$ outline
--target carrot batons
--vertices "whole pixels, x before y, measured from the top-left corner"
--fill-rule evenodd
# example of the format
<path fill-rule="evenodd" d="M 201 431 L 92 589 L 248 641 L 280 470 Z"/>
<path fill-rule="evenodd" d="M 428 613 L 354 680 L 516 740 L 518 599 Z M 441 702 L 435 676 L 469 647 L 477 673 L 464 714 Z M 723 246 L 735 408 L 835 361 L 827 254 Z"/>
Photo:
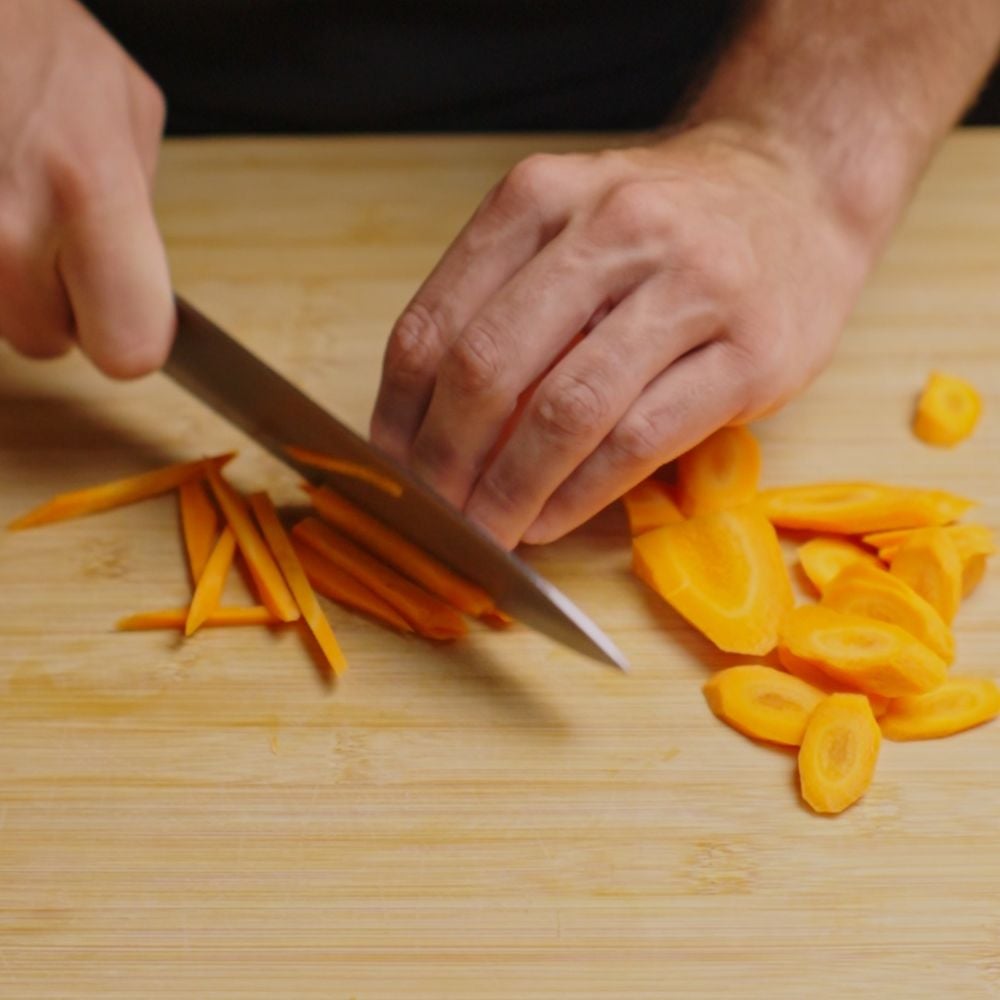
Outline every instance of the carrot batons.
<path fill-rule="evenodd" d="M 802 797 L 815 812 L 830 814 L 839 813 L 860 799 L 871 784 L 881 743 L 881 733 L 868 701 L 863 695 L 838 693 L 826 697 L 812 713 L 806 726 L 798 756 L 798 764 Z"/>
<path fill-rule="evenodd" d="M 639 483 L 626 492 L 621 498 L 627 515 L 630 533 L 632 537 L 668 524 L 676 523 L 684 519 L 673 498 L 670 486 L 661 480 L 650 478 Z"/>
<path fill-rule="evenodd" d="M 650 531 L 633 540 L 634 572 L 723 651 L 745 654 L 765 654 L 776 645 L 781 618 L 792 605 L 791 587 L 774 530 L 756 506 L 752 504 L 700 516 Z"/>
<path fill-rule="evenodd" d="M 218 533 L 218 514 L 201 480 L 193 479 L 181 484 L 178 492 L 182 532 L 186 554 L 193 584 L 197 584 L 215 545 Z"/>
<path fill-rule="evenodd" d="M 824 692 L 798 678 L 771 667 L 759 665 L 745 665 L 726 668 L 716 673 L 703 687 L 706 700 L 715 715 L 747 736 L 796 747 L 800 744 L 810 714 L 825 697 Z"/>
<path fill-rule="evenodd" d="M 874 555 L 852 542 L 838 538 L 820 538 L 810 539 L 798 548 L 798 557 L 804 573 L 816 590 L 822 593 L 838 574 L 848 566 L 860 562 L 866 562 L 874 566 L 879 566 L 880 562 Z"/>
<path fill-rule="evenodd" d="M 307 449 L 292 445 L 285 445 L 284 450 L 294 460 L 302 464 L 366 482 L 394 497 L 401 497 L 404 488 L 393 479 L 367 466 L 346 460 L 340 459 Z"/>
<path fill-rule="evenodd" d="M 932 372 L 918 400 L 913 421 L 913 429 L 916 436 L 927 443 L 940 446 L 953 446 L 968 437 L 974 430 L 982 411 L 981 396 L 971 384 L 958 377 L 938 372 Z"/>
<path fill-rule="evenodd" d="M 188 613 L 184 631 L 186 636 L 191 636 L 218 608 L 227 577 L 234 558 L 236 543 L 235 537 L 230 527 L 226 527 L 220 535 L 205 566 L 197 584 Z"/>
<path fill-rule="evenodd" d="M 757 491 L 760 477 L 761 459 L 759 444 L 746 426 L 731 426 L 720 429 L 677 459 L 678 493 L 681 509 L 687 517 L 733 507 L 752 501 Z"/>
<path fill-rule="evenodd" d="M 266 607 L 258 605 L 246 607 L 219 607 L 201 622 L 201 627 L 225 627 L 259 625 L 275 625 L 282 624 Z M 123 631 L 139 631 L 173 629 L 184 631 L 189 613 L 189 609 L 177 608 L 138 613 L 122 619 L 117 623 L 117 629 Z"/>
<path fill-rule="evenodd" d="M 886 738 L 900 741 L 939 738 L 957 733 L 989 721 L 1000 714 L 1000 691 L 991 679 L 976 677 L 953 677 L 940 686 L 926 693 L 892 700 L 888 711 L 880 721 L 882 732 Z"/>
<path fill-rule="evenodd" d="M 951 537 L 942 528 L 929 528 L 910 538 L 901 545 L 891 562 L 890 572 L 908 585 L 934 608 L 943 620 L 949 624 L 953 621 L 961 601 L 963 592 L 963 569 L 962 560 Z"/>
<path fill-rule="evenodd" d="M 784 659 L 788 655 L 803 661 L 849 687 L 893 698 L 930 690 L 944 682 L 948 673 L 945 662 L 906 631 L 892 624 L 852 614 L 845 614 L 823 605 L 805 605 L 792 610 L 782 622 L 779 655 Z"/>

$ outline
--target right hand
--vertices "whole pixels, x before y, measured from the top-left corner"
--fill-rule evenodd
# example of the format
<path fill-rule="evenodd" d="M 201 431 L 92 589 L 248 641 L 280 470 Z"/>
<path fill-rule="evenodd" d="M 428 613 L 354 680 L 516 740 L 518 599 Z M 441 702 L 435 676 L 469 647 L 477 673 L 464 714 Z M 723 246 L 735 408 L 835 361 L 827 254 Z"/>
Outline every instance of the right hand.
<path fill-rule="evenodd" d="M 74 0 L 0 0 L 0 336 L 28 357 L 60 356 L 76 343 L 105 374 L 120 378 L 135 377 L 159 368 L 167 356 L 174 331 L 175 315 L 166 256 L 152 209 L 151 196 L 165 112 L 164 99 L 155 84 L 100 25 Z"/>

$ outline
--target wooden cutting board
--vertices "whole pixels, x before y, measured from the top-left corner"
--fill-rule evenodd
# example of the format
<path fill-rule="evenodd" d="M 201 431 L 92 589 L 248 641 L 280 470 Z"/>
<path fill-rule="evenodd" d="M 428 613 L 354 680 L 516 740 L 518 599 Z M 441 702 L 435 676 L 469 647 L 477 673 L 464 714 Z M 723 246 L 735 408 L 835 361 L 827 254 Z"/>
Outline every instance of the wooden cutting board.
<path fill-rule="evenodd" d="M 120 615 L 182 602 L 188 597 L 173 500 L 0 538 L 0 995 L 5 997 L 628 998 L 650 997 L 991 997 L 1000 995 L 1000 724 L 939 743 L 885 746 L 871 794 L 839 819 L 816 818 L 798 803 L 793 755 L 751 744 L 710 717 L 699 686 L 723 658 L 631 579 L 624 518 L 617 508 L 529 559 L 612 633 L 634 664 L 628 678 L 584 661 L 526 630 L 476 631 L 466 643 L 443 648 L 396 636 L 336 608 L 330 610 L 352 668 L 334 690 L 324 688 L 296 635 L 254 629 L 206 632 L 185 643 L 168 634 L 115 634 Z M 598 147 L 600 139 L 471 138 L 252 142 L 172 142 L 165 151 L 158 206 L 178 288 L 359 429 L 365 429 L 388 326 L 453 234 L 504 168 L 532 150 Z M 804 397 L 758 427 L 768 483 L 867 477 L 950 488 L 983 501 L 977 518 L 1000 529 L 1000 133 L 980 131 L 951 139 L 856 312 L 835 362 Z M 0 522 L 57 491 L 208 452 L 240 447 L 234 478 L 298 503 L 290 475 L 160 376 L 126 386 L 103 381 L 76 357 L 42 365 L 22 362 L 0 345 Z M 913 397 L 932 367 L 967 375 L 983 390 L 987 412 L 975 438 L 952 452 L 923 447 L 907 430 Z M 1000 576 L 995 567 L 957 619 L 960 670 L 1000 676 Z"/>

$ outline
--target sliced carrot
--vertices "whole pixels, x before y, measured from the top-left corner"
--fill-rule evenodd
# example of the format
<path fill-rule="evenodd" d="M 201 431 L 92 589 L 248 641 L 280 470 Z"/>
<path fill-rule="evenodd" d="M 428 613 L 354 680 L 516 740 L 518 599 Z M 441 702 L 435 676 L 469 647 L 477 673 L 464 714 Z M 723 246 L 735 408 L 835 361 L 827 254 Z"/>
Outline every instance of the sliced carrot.
<path fill-rule="evenodd" d="M 807 724 L 798 756 L 798 764 L 802 797 L 815 812 L 832 814 L 839 813 L 860 799 L 868 788 L 873 777 L 881 742 L 881 733 L 868 701 L 862 695 L 837 693 L 829 696 L 814 710 Z"/>
<path fill-rule="evenodd" d="M 952 539 L 943 528 L 930 528 L 922 531 L 902 544 L 890 564 L 890 572 L 907 584 L 933 607 L 946 623 L 951 623 L 956 615 L 963 593 L 963 569 L 962 560 Z"/>
<path fill-rule="evenodd" d="M 860 534 L 885 530 L 947 524 L 955 520 L 973 505 L 971 501 L 948 492 L 891 486 L 868 482 L 844 482 L 807 485 L 764 490 L 759 495 L 766 514 L 775 525 L 786 528 L 810 530 L 838 534 Z"/>
<path fill-rule="evenodd" d="M 865 695 L 871 704 L 873 713 L 878 719 L 888 710 L 891 700 L 887 696 L 863 691 L 856 687 L 835 679 L 809 661 L 798 657 L 782 646 L 778 650 L 779 661 L 788 673 L 802 680 L 827 694 L 838 693 L 852 693 Z"/>
<path fill-rule="evenodd" d="M 1000 691 L 992 680 L 979 677 L 952 677 L 939 687 L 927 693 L 893 700 L 887 713 L 880 722 L 883 735 L 890 739 L 899 741 L 940 738 L 966 730 L 991 720 L 1000 714 Z"/>
<path fill-rule="evenodd" d="M 463 618 L 453 607 L 428 593 L 412 582 L 378 561 L 366 552 L 316 518 L 307 518 L 293 527 L 294 536 L 309 545 L 331 562 L 348 572 L 394 607 L 419 634 L 436 639 L 454 639 L 467 633 L 467 627 Z"/>
<path fill-rule="evenodd" d="M 954 638 L 950 629 L 935 609 L 906 583 L 886 570 L 861 563 L 857 563 L 844 569 L 823 591 L 822 603 L 832 609 L 894 624 L 904 629 L 948 663 L 954 659 Z"/>
<path fill-rule="evenodd" d="M 722 427 L 677 460 L 678 493 L 681 509 L 687 517 L 740 505 L 753 499 L 758 489 L 761 465 L 760 448 L 751 431 L 745 426 Z"/>
<path fill-rule="evenodd" d="M 790 583 L 774 529 L 754 504 L 704 515 L 650 531 L 633 539 L 634 572 L 722 650 L 746 654 L 765 654 L 777 643 L 779 623 L 793 601 Z"/>
<path fill-rule="evenodd" d="M 305 489 L 316 511 L 328 522 L 428 591 L 465 613 L 478 617 L 496 610 L 492 598 L 481 588 L 458 575 L 415 545 L 330 489 L 305 485 Z"/>
<path fill-rule="evenodd" d="M 201 623 L 201 627 L 222 627 L 283 624 L 264 606 L 251 606 L 247 607 L 219 607 Z M 190 609 L 176 608 L 139 613 L 122 619 L 117 624 L 117 629 L 124 631 L 135 631 L 175 629 L 184 631 Z"/>
<path fill-rule="evenodd" d="M 317 592 L 340 604 L 378 619 L 400 632 L 414 632 L 413 628 L 393 607 L 348 573 L 299 540 L 293 538 L 292 543 L 301 564 L 310 582 Z"/>
<path fill-rule="evenodd" d="M 702 688 L 710 707 L 716 716 L 747 736 L 786 745 L 799 746 L 809 715 L 825 697 L 824 692 L 789 674 L 763 665 L 742 665 L 719 670 Z"/>
<path fill-rule="evenodd" d="M 874 566 L 881 566 L 880 560 L 866 550 L 850 541 L 838 538 L 819 538 L 810 539 L 798 548 L 799 561 L 806 576 L 820 594 L 844 568 L 858 562 L 866 562 Z"/>
<path fill-rule="evenodd" d="M 196 586 L 217 540 L 219 521 L 217 512 L 200 478 L 183 482 L 179 488 L 179 502 L 182 530 L 192 583 Z"/>
<path fill-rule="evenodd" d="M 480 616 L 480 620 L 485 624 L 494 629 L 501 630 L 508 628 L 515 623 L 515 619 L 497 608 L 492 611 L 487 612 Z"/>
<path fill-rule="evenodd" d="M 684 519 L 673 497 L 669 484 L 655 478 L 648 478 L 630 489 L 621 497 L 627 516 L 631 535 L 635 536 L 667 524 L 676 523 Z"/>
<path fill-rule="evenodd" d="M 982 410 L 982 399 L 973 385 L 958 377 L 939 372 L 932 372 L 919 398 L 913 420 L 913 432 L 926 443 L 941 446 L 953 446 L 971 435 L 979 420 Z"/>
<path fill-rule="evenodd" d="M 331 472 L 369 483 L 393 497 L 402 497 L 403 487 L 393 479 L 365 465 L 347 460 L 339 459 L 314 451 L 293 445 L 286 445 L 283 450 L 292 458 L 301 464 Z"/>
<path fill-rule="evenodd" d="M 232 529 L 227 526 L 220 535 L 215 545 L 197 584 L 189 610 L 185 627 L 185 636 L 191 636 L 216 611 L 219 606 L 227 577 L 235 555 L 236 541 Z"/>
<path fill-rule="evenodd" d="M 888 623 L 853 614 L 845 614 L 823 605 L 804 605 L 792 610 L 782 622 L 779 653 L 785 665 L 788 654 L 811 665 L 837 681 L 866 693 L 880 694 L 892 698 L 928 691 L 944 682 L 948 668 L 943 660 L 902 628 Z"/>
<path fill-rule="evenodd" d="M 172 491 L 187 481 L 204 477 L 209 470 L 220 469 L 234 457 L 234 452 L 196 461 L 176 464 L 123 479 L 59 495 L 10 523 L 7 530 L 20 530 L 108 510 L 154 497 Z"/>
<path fill-rule="evenodd" d="M 278 564 L 301 612 L 303 619 L 316 640 L 328 665 L 336 675 L 342 674 L 347 667 L 347 662 L 330 625 L 318 602 L 317 598 L 270 498 L 265 492 L 250 494 L 248 501 L 271 552 Z"/>
<path fill-rule="evenodd" d="M 300 619 L 300 612 L 264 540 L 254 525 L 244 500 L 216 469 L 210 469 L 207 478 L 213 492 L 234 535 L 249 568 L 263 604 L 268 607 L 275 616 L 286 622 Z"/>

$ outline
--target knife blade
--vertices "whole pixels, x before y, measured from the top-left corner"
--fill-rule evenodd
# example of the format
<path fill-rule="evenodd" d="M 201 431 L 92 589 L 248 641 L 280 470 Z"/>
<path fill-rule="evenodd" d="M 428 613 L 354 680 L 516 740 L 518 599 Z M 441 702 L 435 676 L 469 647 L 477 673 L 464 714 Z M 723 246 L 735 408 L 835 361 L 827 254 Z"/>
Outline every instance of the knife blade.
<path fill-rule="evenodd" d="M 628 664 L 619 649 L 572 601 L 515 555 L 508 552 L 400 464 L 363 438 L 293 385 L 181 297 L 176 297 L 178 331 L 164 371 L 177 383 L 214 410 L 311 483 L 330 486 L 457 572 L 482 587 L 503 611 L 566 646 L 593 659 L 626 671 Z M 292 444 L 363 465 L 397 482 L 402 488 L 402 496 L 394 496 L 364 481 L 319 470 L 295 461 L 283 448 Z"/>

